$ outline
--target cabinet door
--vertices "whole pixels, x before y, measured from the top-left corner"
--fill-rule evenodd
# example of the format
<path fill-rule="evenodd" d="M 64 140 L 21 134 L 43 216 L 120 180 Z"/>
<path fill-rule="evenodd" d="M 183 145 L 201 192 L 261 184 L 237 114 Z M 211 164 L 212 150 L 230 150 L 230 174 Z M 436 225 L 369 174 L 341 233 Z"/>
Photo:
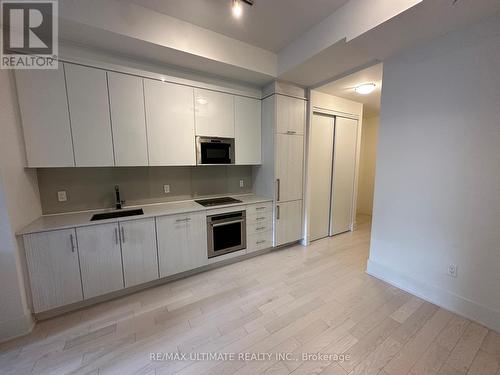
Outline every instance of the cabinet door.
<path fill-rule="evenodd" d="M 235 96 L 235 152 L 236 164 L 243 165 L 261 164 L 261 102 L 260 100 Z"/>
<path fill-rule="evenodd" d="M 195 101 L 195 109 L 196 135 L 203 136 L 224 137 L 231 138 L 235 138 L 234 119 L 234 99 L 233 95 L 201 89 L 194 89 Z"/>
<path fill-rule="evenodd" d="M 160 277 L 164 277 L 196 268 L 208 264 L 207 243 L 206 214 L 204 212 L 179 215 L 157 217 L 158 249 L 160 268 Z"/>
<path fill-rule="evenodd" d="M 27 161 L 29 167 L 70 167 L 74 166 L 73 148 L 63 65 L 61 62 L 57 70 L 17 70 L 15 74 L 25 142 L 26 147 Z"/>
<path fill-rule="evenodd" d="M 103 166 L 114 166 L 114 161 L 109 106 L 109 101 L 106 74 L 104 70 L 97 69 L 71 64 L 65 64 L 68 99 L 73 138 L 76 166 L 82 167 Z"/>
<path fill-rule="evenodd" d="M 118 224 L 112 223 L 99 225 L 77 228 L 77 236 L 82 278 L 84 299 L 87 299 L 118 290 L 124 288 L 121 252 L 119 238 Z"/>
<path fill-rule="evenodd" d="M 145 118 L 143 85 L 142 78 L 113 72 L 107 72 L 109 91 L 109 97 L 115 161 L 116 166 L 148 166 L 147 142 Z"/>
<path fill-rule="evenodd" d="M 306 117 L 305 114 L 305 100 L 280 95 L 276 95 L 277 99 L 276 105 L 277 123 L 277 133 L 288 134 L 298 134 L 303 135 L 304 133 Z"/>
<path fill-rule="evenodd" d="M 149 166 L 169 166 L 196 165 L 193 95 L 193 88 L 185 86 L 146 79 L 144 79 L 145 100 L 147 131 L 149 154 Z"/>
<path fill-rule="evenodd" d="M 119 223 L 122 250 L 123 266 L 125 287 L 129 287 L 158 279 L 158 262 L 156 237 L 155 218 L 129 221 Z"/>
<path fill-rule="evenodd" d="M 278 246 L 300 240 L 302 237 L 302 200 L 276 204 L 275 238 L 275 246 Z"/>
<path fill-rule="evenodd" d="M 330 214 L 332 171 L 334 128 L 335 118 L 318 114 L 314 114 L 311 125 L 310 140 L 311 147 L 310 147 L 308 167 L 309 168 L 310 182 L 308 232 L 310 240 L 315 240 L 329 236 L 330 226 Z"/>
<path fill-rule="evenodd" d="M 332 189 L 331 202 L 332 200 L 331 219 L 331 234 L 334 235 L 351 230 L 354 219 L 353 207 L 355 186 L 356 155 L 357 145 L 357 134 L 358 120 L 337 117 L 335 123 L 335 136 L 334 147 Z"/>
<path fill-rule="evenodd" d="M 34 309 L 36 313 L 44 311 L 83 300 L 79 263 L 74 229 L 69 229 L 32 234 L 24 236 L 24 241 L 30 280 Z"/>
<path fill-rule="evenodd" d="M 303 161 L 304 153 L 303 136 L 297 135 L 291 135 L 277 134 L 276 139 L 276 176 L 277 192 L 276 201 L 289 201 L 302 199 L 303 183 Z"/>

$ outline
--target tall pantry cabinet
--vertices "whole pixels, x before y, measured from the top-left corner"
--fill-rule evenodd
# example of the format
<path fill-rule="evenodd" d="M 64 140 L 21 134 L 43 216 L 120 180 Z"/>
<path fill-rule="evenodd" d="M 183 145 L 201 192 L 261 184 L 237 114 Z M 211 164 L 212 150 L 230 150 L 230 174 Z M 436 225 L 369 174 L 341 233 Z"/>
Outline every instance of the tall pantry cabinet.
<path fill-rule="evenodd" d="M 267 93 L 262 105 L 262 165 L 254 168 L 254 181 L 256 193 L 265 196 L 272 196 L 274 200 L 274 247 L 297 241 L 303 238 L 303 198 L 304 164 L 304 139 L 306 119 L 306 103 L 304 90 L 279 83 L 274 83 Z"/>

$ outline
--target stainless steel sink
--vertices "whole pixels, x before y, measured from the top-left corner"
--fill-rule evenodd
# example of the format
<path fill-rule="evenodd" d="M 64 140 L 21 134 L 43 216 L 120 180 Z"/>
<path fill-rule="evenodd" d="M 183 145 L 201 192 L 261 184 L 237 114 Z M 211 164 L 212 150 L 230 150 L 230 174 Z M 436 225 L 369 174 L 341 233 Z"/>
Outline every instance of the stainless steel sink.
<path fill-rule="evenodd" d="M 97 214 L 95 214 L 91 217 L 91 221 L 105 220 L 108 219 L 126 217 L 132 216 L 143 215 L 144 214 L 143 209 L 135 209 L 133 210 L 116 211 Z"/>

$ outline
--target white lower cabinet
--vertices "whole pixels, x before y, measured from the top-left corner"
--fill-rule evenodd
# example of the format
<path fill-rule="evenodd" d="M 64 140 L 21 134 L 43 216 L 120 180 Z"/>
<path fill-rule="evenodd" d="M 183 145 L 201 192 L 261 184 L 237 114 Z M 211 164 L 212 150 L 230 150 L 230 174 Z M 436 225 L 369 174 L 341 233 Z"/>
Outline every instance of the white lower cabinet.
<path fill-rule="evenodd" d="M 155 218 L 145 219 L 119 222 L 122 253 L 124 278 L 125 287 L 129 287 L 155 280 L 159 278 L 157 248 Z"/>
<path fill-rule="evenodd" d="M 273 246 L 272 241 L 272 230 L 267 232 L 259 233 L 247 235 L 247 253 L 250 253 L 256 251 L 270 248 Z"/>
<path fill-rule="evenodd" d="M 33 300 L 34 312 L 37 313 L 84 300 L 83 299 L 77 248 L 76 248 L 75 229 L 68 229 L 24 235 L 24 242 Z"/>
<path fill-rule="evenodd" d="M 119 227 L 117 223 L 112 223 L 78 228 L 76 230 L 78 243 L 84 298 L 87 299 L 115 291 L 124 288 L 124 284 L 122 268 L 122 260 L 120 244 Z"/>
<path fill-rule="evenodd" d="M 247 205 L 247 218 L 246 216 L 247 224 L 247 253 L 248 253 L 272 247 L 272 231 L 273 227 L 272 216 L 272 203 L 270 202 Z"/>
<path fill-rule="evenodd" d="M 302 238 L 302 200 L 295 201 L 278 203 L 276 206 L 275 237 L 275 246 L 279 246 L 285 244 L 297 241 Z"/>
<path fill-rule="evenodd" d="M 38 313 L 103 295 L 116 291 L 201 267 L 209 264 L 207 249 L 207 226 L 206 211 L 123 221 L 117 223 L 98 224 L 76 228 L 23 235 L 33 299 L 34 312 Z M 247 205 L 247 253 L 273 247 L 272 202 Z M 282 215 L 279 221 L 282 243 L 296 241 L 301 235 L 301 222 L 296 223 L 295 217 L 300 217 L 303 201 L 279 203 Z"/>
<path fill-rule="evenodd" d="M 207 243 L 207 229 L 206 216 L 205 212 L 166 216 L 156 218 L 157 230 L 160 277 L 164 277 L 197 268 L 208 264 Z"/>

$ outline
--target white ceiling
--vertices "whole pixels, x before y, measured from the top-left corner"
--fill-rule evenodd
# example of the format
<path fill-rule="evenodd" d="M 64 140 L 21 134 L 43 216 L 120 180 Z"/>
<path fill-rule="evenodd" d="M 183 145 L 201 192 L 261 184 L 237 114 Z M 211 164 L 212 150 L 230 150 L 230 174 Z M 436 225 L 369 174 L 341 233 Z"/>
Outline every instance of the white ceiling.
<path fill-rule="evenodd" d="M 230 0 L 64 0 L 59 3 L 60 24 L 59 35 L 62 41 L 161 66 L 169 66 L 210 75 L 217 78 L 234 80 L 261 87 L 277 78 L 307 87 L 316 88 L 350 73 L 386 60 L 402 51 L 500 12 L 500 0 L 461 0 L 454 6 L 452 0 L 423 0 L 418 4 L 391 16 L 399 4 L 415 2 L 411 0 L 258 0 L 252 8 L 245 6 L 245 14 L 238 22 L 230 15 Z M 284 53 L 293 45 L 299 57 Z M 352 25 L 360 34 L 350 39 Z M 321 46 L 310 51 L 312 41 Z M 368 30 L 362 30 L 366 24 L 373 24 Z"/>
<path fill-rule="evenodd" d="M 164 14 L 177 18 L 196 25 L 271 51 L 277 52 L 346 3 L 349 0 L 255 0 L 253 7 L 243 5 L 244 14 L 239 20 L 231 16 L 231 0 L 128 0 L 134 3 Z"/>
<path fill-rule="evenodd" d="M 344 76 L 347 72 L 351 72 L 378 62 L 384 61 L 408 48 L 414 47 L 452 31 L 477 22 L 484 18 L 500 13 L 500 0 L 460 0 L 456 5 L 452 5 L 452 0 L 424 0 L 421 4 L 417 5 L 362 35 L 348 42 L 341 41 L 324 50 L 298 66 L 280 75 L 280 79 L 296 83 L 308 87 L 318 87 L 334 78 Z"/>
<path fill-rule="evenodd" d="M 364 104 L 364 115 L 368 117 L 378 115 L 380 108 L 381 91 L 382 85 L 383 65 L 380 63 L 329 83 L 323 86 L 316 88 L 317 91 L 362 103 Z M 376 88 L 371 94 L 365 95 L 361 95 L 355 92 L 354 88 L 359 85 L 366 83 L 376 83 Z"/>

